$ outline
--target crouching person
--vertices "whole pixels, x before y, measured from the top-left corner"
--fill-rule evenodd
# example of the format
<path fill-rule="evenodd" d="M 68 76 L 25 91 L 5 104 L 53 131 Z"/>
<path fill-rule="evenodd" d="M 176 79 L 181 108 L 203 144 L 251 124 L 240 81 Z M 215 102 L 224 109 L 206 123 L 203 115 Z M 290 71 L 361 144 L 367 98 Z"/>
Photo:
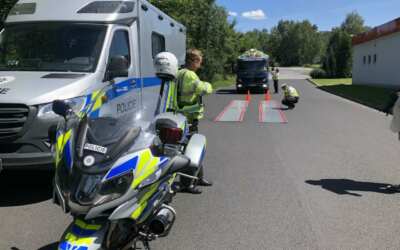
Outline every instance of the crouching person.
<path fill-rule="evenodd" d="M 288 108 L 292 109 L 294 108 L 296 103 L 298 103 L 299 99 L 299 94 L 297 90 L 293 87 L 286 84 L 283 84 L 281 87 L 284 93 L 284 98 L 283 96 L 282 104 L 288 106 Z"/>

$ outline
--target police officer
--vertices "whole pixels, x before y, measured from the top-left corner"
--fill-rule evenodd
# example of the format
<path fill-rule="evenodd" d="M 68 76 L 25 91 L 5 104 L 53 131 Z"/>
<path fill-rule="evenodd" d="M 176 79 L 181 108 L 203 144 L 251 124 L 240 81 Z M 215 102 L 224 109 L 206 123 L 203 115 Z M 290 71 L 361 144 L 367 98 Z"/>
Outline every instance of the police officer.
<path fill-rule="evenodd" d="M 273 69 L 272 73 L 272 77 L 274 84 L 274 93 L 278 93 L 279 91 L 279 68 L 274 69 L 276 70 Z"/>
<path fill-rule="evenodd" d="M 198 132 L 198 124 L 199 120 L 203 118 L 204 114 L 204 106 L 202 102 L 202 96 L 207 94 L 211 94 L 213 90 L 211 84 L 207 82 L 201 81 L 196 72 L 201 66 L 203 58 L 202 54 L 199 50 L 195 49 L 188 49 L 186 56 L 186 64 L 184 69 L 179 70 L 176 81 L 177 87 L 177 104 L 180 110 L 184 113 L 188 120 L 191 125 L 191 132 L 194 133 Z"/>
<path fill-rule="evenodd" d="M 398 138 L 400 141 L 400 100 L 399 95 L 400 97 L 400 92 L 393 92 L 389 97 L 390 99 L 388 103 L 384 109 L 382 110 L 388 115 L 391 111 L 393 116 L 390 128 L 391 128 L 392 132 L 396 133 L 398 134 Z"/>
<path fill-rule="evenodd" d="M 203 118 L 204 114 L 204 106 L 202 102 L 202 96 L 212 93 L 213 89 L 211 84 L 207 82 L 201 81 L 196 72 L 201 66 L 203 58 L 201 51 L 194 49 L 188 49 L 186 56 L 186 61 L 185 68 L 179 70 L 175 85 L 169 90 L 172 91 L 173 101 L 172 105 L 175 106 L 175 110 L 184 114 L 187 118 L 190 125 L 190 133 L 197 133 L 199 120 Z M 183 191 L 199 194 L 202 191 L 196 185 L 206 186 L 210 186 L 213 184 L 204 178 L 203 168 L 202 166 L 198 174 L 199 180 L 195 182 L 185 177 L 181 177 L 181 182 L 183 186 Z"/>
<path fill-rule="evenodd" d="M 286 84 L 283 84 L 281 87 L 284 93 L 284 97 L 282 101 L 282 104 L 287 106 L 291 109 L 293 109 L 298 101 L 299 99 L 299 95 L 297 90 L 293 87 Z"/>
<path fill-rule="evenodd" d="M 386 106 L 383 110 L 388 116 L 390 112 L 391 112 L 393 116 L 392 119 L 390 127 L 391 131 L 397 134 L 398 136 L 399 141 L 400 139 L 400 92 L 393 92 L 389 97 L 389 101 Z M 400 185 L 398 184 L 396 185 L 388 185 L 387 188 L 388 190 L 396 192 L 400 192 Z"/>

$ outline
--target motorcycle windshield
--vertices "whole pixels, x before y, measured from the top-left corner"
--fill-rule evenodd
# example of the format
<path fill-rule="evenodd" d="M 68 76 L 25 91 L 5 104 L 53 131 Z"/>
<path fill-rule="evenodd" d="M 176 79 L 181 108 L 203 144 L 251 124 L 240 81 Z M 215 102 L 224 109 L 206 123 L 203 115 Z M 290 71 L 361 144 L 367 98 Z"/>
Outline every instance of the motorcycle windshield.
<path fill-rule="evenodd" d="M 62 144 L 65 144 L 62 155 L 63 159 L 62 163 L 57 167 L 57 176 L 60 187 L 65 193 L 69 193 L 70 199 L 82 205 L 87 205 L 95 203 L 105 195 L 102 191 L 102 180 L 104 176 L 118 157 L 125 152 L 134 144 L 136 139 L 142 131 L 140 123 L 140 111 L 134 104 L 137 102 L 135 93 L 126 92 L 125 96 L 121 95 L 117 98 L 113 98 L 116 92 L 121 93 L 113 86 L 87 97 L 89 101 L 84 107 L 82 112 L 66 122 L 64 131 L 69 135 L 68 142 Z M 129 111 L 121 113 L 117 111 L 120 103 L 131 104 Z M 122 191 L 113 188 L 113 192 Z M 122 184 L 120 188 L 124 188 Z"/>
<path fill-rule="evenodd" d="M 80 120 L 80 123 L 77 129 L 75 150 L 77 155 L 76 160 L 76 164 L 83 163 L 82 168 L 90 172 L 107 169 L 110 164 L 102 164 L 111 161 L 127 147 L 133 144 L 135 139 L 141 131 L 141 117 L 135 89 L 130 90 L 118 85 L 113 85 L 91 97 L 91 102 L 86 108 L 85 112 Z M 124 112 L 121 112 L 121 106 L 124 106 Z"/>

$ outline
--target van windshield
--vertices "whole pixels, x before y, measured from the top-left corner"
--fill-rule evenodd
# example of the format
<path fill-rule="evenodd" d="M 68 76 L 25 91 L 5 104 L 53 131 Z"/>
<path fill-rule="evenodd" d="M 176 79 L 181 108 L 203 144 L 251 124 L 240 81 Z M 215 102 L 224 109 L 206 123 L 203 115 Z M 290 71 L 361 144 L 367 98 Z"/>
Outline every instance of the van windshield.
<path fill-rule="evenodd" d="M 97 66 L 104 40 L 106 29 L 106 25 L 88 24 L 54 23 L 35 23 L 29 24 L 26 23 L 22 24 L 14 24 L 6 26 L 0 37 L 0 71 L 50 71 L 73 72 L 94 72 Z"/>
<path fill-rule="evenodd" d="M 238 71 L 244 71 L 255 72 L 266 71 L 267 63 L 267 62 L 263 60 L 261 61 L 239 61 L 238 64 Z"/>

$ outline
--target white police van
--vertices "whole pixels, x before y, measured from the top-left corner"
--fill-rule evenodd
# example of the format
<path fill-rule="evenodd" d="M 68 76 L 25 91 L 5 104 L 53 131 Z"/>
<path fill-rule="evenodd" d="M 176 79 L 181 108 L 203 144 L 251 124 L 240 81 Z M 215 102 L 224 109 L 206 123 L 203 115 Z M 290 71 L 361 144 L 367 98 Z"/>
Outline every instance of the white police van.
<path fill-rule="evenodd" d="M 52 110 L 52 101 L 56 99 L 68 100 L 73 109 L 78 111 L 89 101 L 92 93 L 113 82 L 115 89 L 115 112 L 120 113 L 141 109 L 142 120 L 150 122 L 154 117 L 161 81 L 154 76 L 153 57 L 163 51 L 168 51 L 176 55 L 181 66 L 184 62 L 185 56 L 186 28 L 144 0 L 70 0 L 66 1 L 52 0 L 20 0 L 11 11 L 0 34 L 0 158 L 5 169 L 48 167 L 52 160 L 48 138 L 48 128 L 60 119 Z"/>

